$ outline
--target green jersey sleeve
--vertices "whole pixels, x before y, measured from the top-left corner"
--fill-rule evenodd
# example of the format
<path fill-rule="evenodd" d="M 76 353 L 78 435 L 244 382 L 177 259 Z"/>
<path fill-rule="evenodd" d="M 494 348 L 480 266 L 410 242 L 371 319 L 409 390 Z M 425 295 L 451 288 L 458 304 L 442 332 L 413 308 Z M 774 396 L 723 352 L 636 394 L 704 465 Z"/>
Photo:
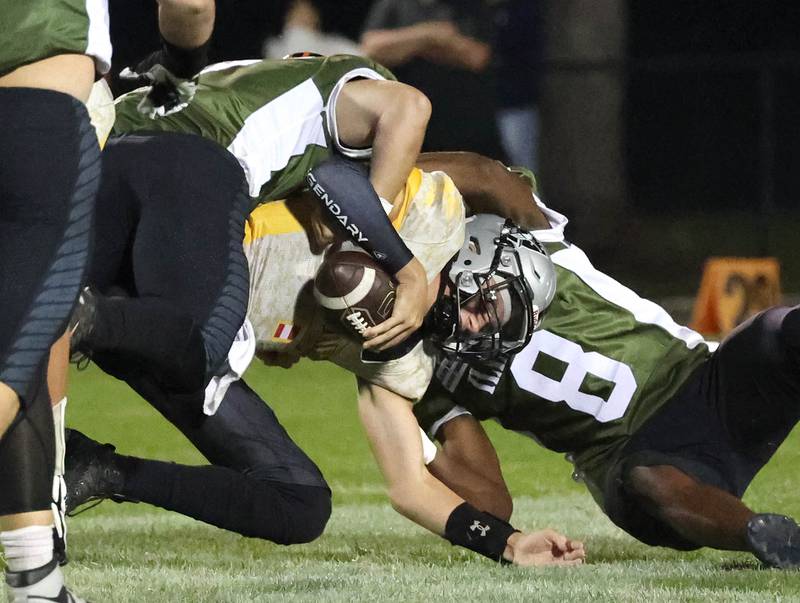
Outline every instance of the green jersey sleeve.
<path fill-rule="evenodd" d="M 18 67 L 61 54 L 84 54 L 95 59 L 97 73 L 106 73 L 110 67 L 112 49 L 109 33 L 109 18 L 107 6 L 102 2 L 88 2 L 84 0 L 0 0 L 0 13 L 2 20 L 0 31 L 0 75 L 4 75 Z"/>
<path fill-rule="evenodd" d="M 140 114 L 136 108 L 148 89 L 135 90 L 117 101 L 117 119 L 114 130 L 115 135 L 139 131 L 164 131 L 192 133 L 215 141 L 236 156 L 246 175 L 254 204 L 280 199 L 302 186 L 307 172 L 334 152 L 356 157 L 369 156 L 371 149 L 348 149 L 339 143 L 335 125 L 336 103 L 343 86 L 354 79 L 395 79 L 389 71 L 366 58 L 347 55 L 338 55 L 330 57 L 230 62 L 209 66 L 199 77 L 197 93 L 192 103 L 181 112 L 152 120 Z"/>

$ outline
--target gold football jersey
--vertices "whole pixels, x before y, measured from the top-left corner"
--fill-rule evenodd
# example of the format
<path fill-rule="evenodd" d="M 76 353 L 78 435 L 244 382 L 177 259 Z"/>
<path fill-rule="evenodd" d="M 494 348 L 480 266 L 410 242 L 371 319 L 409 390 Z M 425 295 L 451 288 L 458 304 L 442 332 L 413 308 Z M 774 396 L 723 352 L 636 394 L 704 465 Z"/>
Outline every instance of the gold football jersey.
<path fill-rule="evenodd" d="M 313 226 L 313 208 L 300 204 L 278 202 L 261 206 L 252 212 L 246 225 L 244 246 L 250 269 L 250 294 L 248 316 L 256 335 L 256 350 L 259 355 L 284 355 L 290 359 L 302 356 L 334 362 L 361 377 L 411 399 L 417 399 L 424 393 L 433 372 L 433 359 L 425 353 L 422 342 L 400 359 L 384 362 L 362 362 L 360 343 L 348 338 L 334 325 L 327 324 L 312 295 L 313 279 L 324 258 L 325 248 L 321 248 Z M 426 173 L 414 168 L 408 179 L 398 215 L 393 224 L 406 244 L 425 268 L 429 281 L 435 277 L 462 246 L 465 234 L 465 208 L 460 194 L 450 178 L 442 172 Z"/>

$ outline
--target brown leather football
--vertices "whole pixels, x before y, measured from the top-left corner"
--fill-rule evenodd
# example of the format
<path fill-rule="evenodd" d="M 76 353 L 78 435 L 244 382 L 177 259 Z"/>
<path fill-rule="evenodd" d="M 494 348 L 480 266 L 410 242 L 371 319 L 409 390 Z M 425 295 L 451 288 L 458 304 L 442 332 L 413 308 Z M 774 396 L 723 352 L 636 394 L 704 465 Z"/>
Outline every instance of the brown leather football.
<path fill-rule="evenodd" d="M 395 285 L 390 275 L 366 252 L 348 250 L 333 252 L 325 260 L 318 270 L 314 283 L 314 296 L 318 303 L 324 308 L 329 320 L 339 324 L 347 334 L 362 342 L 365 328 L 377 325 L 391 316 L 395 300 Z"/>

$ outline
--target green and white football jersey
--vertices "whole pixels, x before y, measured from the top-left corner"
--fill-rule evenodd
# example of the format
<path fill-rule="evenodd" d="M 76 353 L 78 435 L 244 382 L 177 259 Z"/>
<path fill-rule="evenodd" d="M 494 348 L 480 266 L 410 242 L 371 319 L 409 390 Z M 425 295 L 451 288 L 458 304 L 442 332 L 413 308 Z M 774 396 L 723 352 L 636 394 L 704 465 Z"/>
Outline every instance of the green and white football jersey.
<path fill-rule="evenodd" d="M 302 185 L 307 172 L 331 154 L 333 150 L 352 158 L 368 158 L 372 149 L 350 149 L 341 144 L 337 135 L 335 121 L 336 102 L 344 84 L 355 79 L 394 79 L 391 73 L 379 65 L 365 58 L 347 55 L 329 57 L 277 60 L 241 61 L 212 65 L 200 74 L 196 96 L 190 105 L 180 112 L 152 120 L 139 113 L 136 107 L 148 89 L 136 90 L 118 99 L 114 135 L 140 131 L 164 131 L 192 133 L 214 140 L 233 154 L 244 169 L 251 195 L 257 203 L 281 199 Z"/>
<path fill-rule="evenodd" d="M 443 421 L 466 411 L 481 419 L 496 418 L 505 428 L 528 435 L 550 450 L 570 453 L 578 471 L 600 503 L 606 475 L 624 442 L 658 409 L 672 397 L 697 366 L 710 356 L 709 346 L 699 334 L 674 322 L 664 309 L 595 269 L 580 249 L 563 241 L 564 217 L 544 208 L 553 228 L 534 233 L 547 248 L 556 267 L 558 284 L 555 298 L 544 315 L 542 325 L 525 348 L 509 360 L 467 364 L 457 359 L 445 359 L 438 364 L 434 380 L 422 401 L 415 405 L 415 412 L 423 428 L 433 435 Z"/>
<path fill-rule="evenodd" d="M 106 73 L 110 67 L 112 49 L 109 34 L 109 20 L 107 0 L 0 0 L 0 76 L 21 66 L 61 54 L 86 54 L 95 60 L 97 73 Z"/>

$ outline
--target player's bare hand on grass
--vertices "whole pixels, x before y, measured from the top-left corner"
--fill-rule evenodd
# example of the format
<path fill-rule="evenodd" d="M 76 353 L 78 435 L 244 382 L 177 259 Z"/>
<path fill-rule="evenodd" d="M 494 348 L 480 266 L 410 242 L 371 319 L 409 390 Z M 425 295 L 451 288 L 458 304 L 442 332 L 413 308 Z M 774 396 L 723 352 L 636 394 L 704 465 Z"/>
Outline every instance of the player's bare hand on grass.
<path fill-rule="evenodd" d="M 509 537 L 504 556 L 516 565 L 525 566 L 539 566 L 550 565 L 569 566 L 581 564 L 585 561 L 585 551 L 582 542 L 570 540 L 565 536 L 551 529 L 546 529 L 540 531 L 529 533 L 516 532 Z"/>
<path fill-rule="evenodd" d="M 391 316 L 383 322 L 366 330 L 364 334 L 365 342 L 363 348 L 381 351 L 399 344 L 420 328 L 430 305 L 426 273 L 418 259 L 414 258 L 403 268 L 394 275 L 397 282 L 396 298 Z"/>

